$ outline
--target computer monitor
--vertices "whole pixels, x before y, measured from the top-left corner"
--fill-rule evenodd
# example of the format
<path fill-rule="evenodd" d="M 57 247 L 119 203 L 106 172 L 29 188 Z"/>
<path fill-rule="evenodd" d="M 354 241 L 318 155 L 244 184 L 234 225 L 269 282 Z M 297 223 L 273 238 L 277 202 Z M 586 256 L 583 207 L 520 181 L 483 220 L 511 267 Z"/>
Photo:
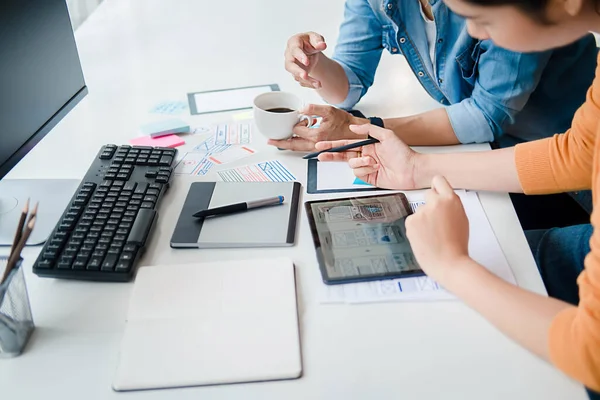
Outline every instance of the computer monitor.
<path fill-rule="evenodd" d="M 65 0 L 3 0 L 0 4 L 0 245 L 11 244 L 24 201 L 29 198 L 33 201 L 41 200 L 36 227 L 28 244 L 39 244 L 48 237 L 80 182 L 71 180 L 55 180 L 3 179 L 7 173 L 88 93 L 80 63 L 68 10 Z"/>

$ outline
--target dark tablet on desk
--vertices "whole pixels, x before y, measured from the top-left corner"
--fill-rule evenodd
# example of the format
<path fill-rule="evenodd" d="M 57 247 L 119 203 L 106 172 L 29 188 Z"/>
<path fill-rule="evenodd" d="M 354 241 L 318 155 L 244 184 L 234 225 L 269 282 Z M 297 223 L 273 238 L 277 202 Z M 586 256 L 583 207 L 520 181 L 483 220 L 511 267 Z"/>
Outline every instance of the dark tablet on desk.
<path fill-rule="evenodd" d="M 398 278 L 424 274 L 416 261 L 406 235 L 405 220 L 412 212 L 406 196 L 401 193 L 305 202 L 305 207 L 307 212 L 323 280 L 326 284 L 336 284 Z"/>

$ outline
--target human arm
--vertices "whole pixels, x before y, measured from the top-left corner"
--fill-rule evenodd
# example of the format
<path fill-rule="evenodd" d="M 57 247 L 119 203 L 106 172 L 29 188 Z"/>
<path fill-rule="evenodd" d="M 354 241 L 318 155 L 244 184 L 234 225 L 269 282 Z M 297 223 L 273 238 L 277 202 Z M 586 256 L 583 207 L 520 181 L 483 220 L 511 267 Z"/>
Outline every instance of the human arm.
<path fill-rule="evenodd" d="M 445 76 L 446 84 L 467 85 L 471 87 L 469 96 L 461 101 L 451 105 L 445 109 L 459 143 L 490 142 L 502 135 L 507 127 L 514 122 L 517 115 L 522 110 L 537 87 L 552 53 L 551 51 L 536 53 L 516 53 L 500 48 L 487 39 L 476 44 L 457 57 L 453 65 L 455 70 L 451 72 L 454 76 Z"/>

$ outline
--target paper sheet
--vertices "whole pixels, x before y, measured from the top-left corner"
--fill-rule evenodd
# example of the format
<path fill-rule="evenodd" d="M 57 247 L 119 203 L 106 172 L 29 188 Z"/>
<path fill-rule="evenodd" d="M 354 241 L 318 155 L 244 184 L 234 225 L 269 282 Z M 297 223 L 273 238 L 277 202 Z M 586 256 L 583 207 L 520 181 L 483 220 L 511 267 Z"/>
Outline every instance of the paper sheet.
<path fill-rule="evenodd" d="M 424 276 L 418 277 L 339 285 L 328 285 L 322 284 L 320 296 L 322 303 L 362 303 L 396 301 L 423 301 L 455 299 L 455 297 L 429 278 Z M 511 283 L 516 284 L 515 278 L 495 236 L 479 200 L 476 192 L 457 191 L 463 203 L 469 222 L 470 231 L 469 246 L 469 254 L 476 261 L 501 278 Z M 407 196 L 414 211 L 425 202 L 421 199 L 411 197 L 410 192 Z"/>
<path fill-rule="evenodd" d="M 233 146 L 228 149 L 220 153 L 209 156 L 208 159 L 212 162 L 219 165 L 228 163 L 242 159 L 250 156 L 255 154 L 255 150 L 249 147 L 245 146 Z"/>
<path fill-rule="evenodd" d="M 194 146 L 193 152 L 209 154 L 209 155 L 214 154 L 220 153 L 230 148 L 230 145 L 222 144 L 217 144 L 215 140 L 215 136 L 211 136 L 195 147 Z"/>
<path fill-rule="evenodd" d="M 262 162 L 256 164 L 248 165 L 218 172 L 218 174 L 223 181 L 228 182 L 284 182 L 297 180 L 296 179 L 293 174 L 280 162 L 276 160 L 272 160 L 268 161 Z"/>
<path fill-rule="evenodd" d="M 155 105 L 150 111 L 150 113 L 158 114 L 173 115 L 177 115 L 182 113 L 188 109 L 188 105 L 182 101 L 165 101 Z"/>
<path fill-rule="evenodd" d="M 215 91 L 207 92 L 193 93 L 193 100 L 195 103 L 195 108 L 196 114 L 208 113 L 242 109 L 247 108 L 252 108 L 254 98 L 260 94 L 272 91 L 271 85 L 263 86 Z M 194 107 L 190 107 L 193 111 Z"/>
<path fill-rule="evenodd" d="M 373 186 L 363 183 L 355 183 L 356 178 L 351 168 L 349 167 L 347 162 L 317 162 L 317 190 L 338 190 L 342 189 L 363 190 L 372 190 Z"/>
<path fill-rule="evenodd" d="M 252 136 L 252 121 L 238 121 L 240 122 L 224 123 L 214 126 L 215 138 L 215 143 L 219 145 L 232 144 L 247 144 L 251 143 Z"/>
<path fill-rule="evenodd" d="M 175 169 L 175 173 L 178 174 L 196 175 L 203 176 L 207 174 L 214 165 L 214 163 L 209 160 L 209 155 L 205 153 L 195 153 L 186 153 L 182 160 L 178 163 Z"/>

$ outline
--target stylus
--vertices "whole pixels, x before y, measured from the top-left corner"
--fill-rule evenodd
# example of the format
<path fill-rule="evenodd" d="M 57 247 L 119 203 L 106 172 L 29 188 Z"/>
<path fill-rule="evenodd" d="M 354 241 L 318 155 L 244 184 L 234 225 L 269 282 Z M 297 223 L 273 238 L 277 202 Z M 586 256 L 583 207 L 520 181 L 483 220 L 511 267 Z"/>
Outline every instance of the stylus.
<path fill-rule="evenodd" d="M 318 157 L 321 153 L 341 152 L 359 147 L 379 143 L 379 140 L 371 137 L 368 139 L 342 146 L 329 149 L 307 154 L 307 155 L 303 156 L 303 159 L 310 159 Z"/>
<path fill-rule="evenodd" d="M 277 196 L 275 197 L 259 200 L 238 203 L 214 208 L 201 210 L 192 215 L 196 218 L 204 218 L 209 216 L 213 216 L 245 211 L 252 209 L 275 205 L 279 205 L 283 204 L 284 200 L 284 196 Z"/>

